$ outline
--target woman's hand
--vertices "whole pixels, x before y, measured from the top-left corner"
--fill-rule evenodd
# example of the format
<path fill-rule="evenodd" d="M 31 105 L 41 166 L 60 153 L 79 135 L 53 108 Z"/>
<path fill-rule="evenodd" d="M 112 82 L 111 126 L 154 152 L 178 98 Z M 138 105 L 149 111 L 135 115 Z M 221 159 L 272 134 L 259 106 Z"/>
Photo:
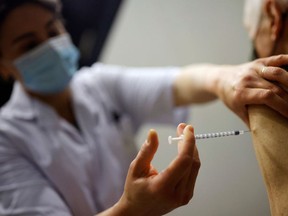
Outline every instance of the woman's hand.
<path fill-rule="evenodd" d="M 153 129 L 149 132 L 147 140 L 143 145 L 137 156 L 130 166 L 127 177 L 124 192 L 119 202 L 113 207 L 118 214 L 127 216 L 132 215 L 151 215 L 155 216 L 165 214 L 180 206 L 187 204 L 192 197 L 196 180 L 200 166 L 200 162 L 197 147 L 196 149 L 194 134 L 192 126 L 187 126 L 184 124 L 180 124 L 177 129 L 177 134 L 179 135 L 184 134 L 184 140 L 178 143 L 178 155 L 165 170 L 159 173 L 151 164 L 151 162 L 158 147 L 158 139 L 157 134 Z M 111 213 L 110 215 L 119 215 Z"/>
<path fill-rule="evenodd" d="M 237 66 L 228 67 L 224 70 L 222 75 L 218 74 L 219 78 L 217 84 L 218 97 L 249 126 L 249 122 L 247 109 L 247 105 L 256 104 L 264 104 L 276 111 L 288 119 L 288 94 L 286 90 L 288 89 L 288 72 L 280 68 L 281 66 L 288 65 L 288 55 L 280 55 L 256 60 L 252 62 Z"/>
<path fill-rule="evenodd" d="M 249 122 L 247 110 L 247 105 L 258 104 L 266 105 L 288 119 L 288 96 L 287 92 L 288 86 L 288 73 L 280 67 L 288 64 L 288 55 L 278 55 L 260 59 L 244 64 L 234 66 L 206 64 L 196 65 L 191 65 L 182 69 L 182 72 L 178 74 L 173 85 L 173 90 L 174 104 L 177 106 L 187 105 L 195 103 L 205 103 L 219 98 L 249 126 Z"/>

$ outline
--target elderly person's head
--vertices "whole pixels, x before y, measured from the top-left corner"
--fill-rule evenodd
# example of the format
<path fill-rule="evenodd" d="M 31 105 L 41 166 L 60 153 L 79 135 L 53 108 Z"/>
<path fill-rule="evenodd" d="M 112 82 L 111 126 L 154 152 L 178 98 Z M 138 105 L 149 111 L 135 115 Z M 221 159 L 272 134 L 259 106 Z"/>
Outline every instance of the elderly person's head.
<path fill-rule="evenodd" d="M 244 15 L 244 23 L 249 33 L 250 38 L 253 42 L 254 48 L 255 53 L 257 57 L 265 57 L 278 54 L 288 54 L 288 20 L 287 16 L 288 8 L 288 0 L 245 0 Z"/>

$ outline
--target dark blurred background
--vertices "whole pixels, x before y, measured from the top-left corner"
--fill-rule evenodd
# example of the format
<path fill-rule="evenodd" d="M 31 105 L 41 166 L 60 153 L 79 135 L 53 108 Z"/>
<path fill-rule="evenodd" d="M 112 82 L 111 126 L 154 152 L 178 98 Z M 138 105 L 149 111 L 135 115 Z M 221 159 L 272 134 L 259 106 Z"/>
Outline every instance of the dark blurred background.
<path fill-rule="evenodd" d="M 121 5 L 125 1 L 121 0 L 62 0 L 63 8 L 62 12 L 65 22 L 66 27 L 71 36 L 74 43 L 80 50 L 81 54 L 80 62 L 79 63 L 80 67 L 85 66 L 89 66 L 95 62 L 100 58 L 101 52 L 105 44 L 105 43 Z M 10 97 L 12 90 L 13 84 L 13 80 L 5 81 L 0 77 L 0 107 L 7 102 Z"/>

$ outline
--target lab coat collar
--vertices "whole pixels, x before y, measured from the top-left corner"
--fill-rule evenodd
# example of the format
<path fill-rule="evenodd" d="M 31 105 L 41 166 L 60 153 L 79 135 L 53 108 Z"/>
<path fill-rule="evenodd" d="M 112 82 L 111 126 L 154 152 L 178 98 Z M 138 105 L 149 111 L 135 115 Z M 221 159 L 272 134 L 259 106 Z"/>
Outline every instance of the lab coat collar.
<path fill-rule="evenodd" d="M 15 82 L 10 100 L 1 110 L 1 115 L 7 118 L 19 119 L 26 120 L 35 120 L 41 126 L 45 127 L 57 124 L 58 117 L 56 112 L 51 108 L 47 105 L 43 103 L 38 100 L 31 97 L 25 92 L 19 82 Z"/>

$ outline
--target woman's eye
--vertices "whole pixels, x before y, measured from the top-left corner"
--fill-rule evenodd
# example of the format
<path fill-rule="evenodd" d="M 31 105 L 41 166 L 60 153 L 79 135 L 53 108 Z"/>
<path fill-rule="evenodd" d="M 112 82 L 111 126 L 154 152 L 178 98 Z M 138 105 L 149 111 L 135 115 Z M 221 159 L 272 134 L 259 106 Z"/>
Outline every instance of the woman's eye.
<path fill-rule="evenodd" d="M 61 33 L 57 30 L 52 30 L 48 32 L 49 39 L 50 38 L 60 35 L 59 34 Z"/>
<path fill-rule="evenodd" d="M 27 52 L 37 47 L 39 45 L 37 43 L 33 42 L 25 44 L 21 47 L 21 51 L 23 52 Z"/>

